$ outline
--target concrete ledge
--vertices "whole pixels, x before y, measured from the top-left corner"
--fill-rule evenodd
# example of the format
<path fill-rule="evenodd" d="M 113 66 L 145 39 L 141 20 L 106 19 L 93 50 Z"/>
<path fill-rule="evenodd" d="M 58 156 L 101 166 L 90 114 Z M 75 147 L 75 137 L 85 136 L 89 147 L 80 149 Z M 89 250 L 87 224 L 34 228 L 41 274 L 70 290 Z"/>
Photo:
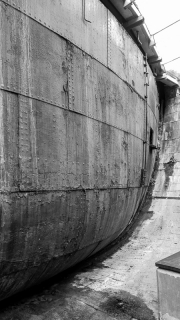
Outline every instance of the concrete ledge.
<path fill-rule="evenodd" d="M 162 269 L 173 271 L 179 273 L 180 273 L 180 252 L 178 252 L 174 254 L 169 256 L 168 257 L 163 259 L 159 261 L 155 264 L 156 266 Z"/>

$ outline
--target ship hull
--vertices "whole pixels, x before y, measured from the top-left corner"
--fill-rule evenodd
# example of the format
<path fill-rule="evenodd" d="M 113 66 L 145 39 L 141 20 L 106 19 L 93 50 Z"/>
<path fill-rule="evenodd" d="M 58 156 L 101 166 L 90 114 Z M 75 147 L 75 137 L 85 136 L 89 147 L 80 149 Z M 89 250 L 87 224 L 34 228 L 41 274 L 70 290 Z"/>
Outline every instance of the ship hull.
<path fill-rule="evenodd" d="M 1 101 L 0 118 L 1 124 L 0 128 L 1 184 L 0 266 L 1 274 L 0 279 L 1 299 L 50 277 L 70 267 L 101 249 L 120 235 L 133 218 L 146 192 L 156 154 L 149 148 L 151 131 L 155 144 L 157 137 L 158 111 L 158 96 L 154 78 L 140 50 L 116 19 L 100 1 L 91 1 L 91 6 L 83 8 L 80 0 L 74 6 L 70 1 L 42 1 L 15 1 L 0 1 L 1 29 L 0 33 L 1 77 L 0 97 Z M 147 70 L 149 74 L 149 87 L 147 93 L 146 74 Z"/>

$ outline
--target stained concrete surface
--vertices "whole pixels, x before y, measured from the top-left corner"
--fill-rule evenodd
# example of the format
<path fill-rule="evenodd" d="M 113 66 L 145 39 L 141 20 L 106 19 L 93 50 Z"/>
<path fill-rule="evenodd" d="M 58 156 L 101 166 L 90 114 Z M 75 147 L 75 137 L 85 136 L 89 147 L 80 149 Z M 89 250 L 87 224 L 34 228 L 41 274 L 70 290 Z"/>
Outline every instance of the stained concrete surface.
<path fill-rule="evenodd" d="M 100 253 L 89 259 L 79 266 L 71 270 L 56 277 L 48 282 L 10 299 L 1 303 L 0 320 L 40 320 L 93 319 L 119 319 L 126 320 L 137 319 L 144 320 L 148 319 L 152 320 L 158 318 L 156 274 L 155 262 L 179 250 L 180 230 L 179 216 L 180 206 L 180 200 L 168 199 L 152 199 L 152 201 L 147 203 L 129 231 L 124 238 L 118 240 Z"/>

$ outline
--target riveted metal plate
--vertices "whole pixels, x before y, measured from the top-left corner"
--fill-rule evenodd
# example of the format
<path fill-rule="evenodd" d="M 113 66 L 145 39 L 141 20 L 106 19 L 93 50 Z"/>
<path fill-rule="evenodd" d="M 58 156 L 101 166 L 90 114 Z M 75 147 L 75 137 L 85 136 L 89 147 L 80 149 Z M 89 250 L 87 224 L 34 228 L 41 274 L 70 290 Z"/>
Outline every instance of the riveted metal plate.
<path fill-rule="evenodd" d="M 159 110 L 157 106 L 159 104 L 158 99 L 159 96 L 158 95 L 156 83 L 154 81 L 154 77 L 151 71 L 149 66 L 148 65 L 149 79 L 148 96 L 147 102 L 150 107 L 156 118 L 157 120 L 159 115 Z"/>
<path fill-rule="evenodd" d="M 36 125 L 35 118 L 33 112 L 33 100 L 19 95 L 19 154 L 20 178 L 20 190 L 24 190 L 31 189 L 35 190 L 37 187 L 37 157 L 36 150 L 37 152 L 36 139 Z"/>
<path fill-rule="evenodd" d="M 140 99 L 138 95 L 131 90 L 131 88 L 127 87 L 126 88 L 126 102 L 127 118 L 127 122 L 128 132 L 129 132 L 135 136 L 139 137 L 140 139 L 144 139 L 144 101 L 141 99 Z"/>
<path fill-rule="evenodd" d="M 116 75 L 107 69 L 82 51 L 72 45 L 68 45 L 68 65 L 69 101 L 69 108 L 74 111 L 85 115 L 89 117 L 115 127 L 121 130 L 127 131 L 141 139 L 143 139 L 143 119 L 144 101 L 123 81 Z"/>
<path fill-rule="evenodd" d="M 129 84 L 143 97 L 144 97 L 144 75 L 143 56 L 141 52 L 137 46 L 130 37 L 127 37 L 125 50 L 125 56 L 127 60 L 127 78 L 126 78 Z"/>
<path fill-rule="evenodd" d="M 140 187 L 141 183 L 141 172 L 143 160 L 143 141 L 142 141 L 131 135 L 128 135 L 128 156 L 129 160 L 128 162 L 129 168 L 128 166 L 129 174 L 129 186 L 132 187 Z"/>
<path fill-rule="evenodd" d="M 0 188 L 1 192 L 5 192 L 9 191 L 14 192 L 19 189 L 19 175 L 18 177 L 19 169 L 18 144 L 18 97 L 16 94 L 4 92 L 5 91 L 0 91 L 0 106 L 1 104 L 0 113 L 0 147 L 1 145 L 0 152 Z"/>
<path fill-rule="evenodd" d="M 43 2 L 43 4 L 34 0 L 31 1 L 33 2 L 16 0 L 14 1 L 3 0 L 3 2 L 7 3 L 20 12 L 22 12 L 24 16 L 29 16 L 30 19 L 33 19 L 45 27 L 69 40 L 77 46 L 102 63 L 109 66 L 112 70 L 125 80 L 142 96 L 143 86 L 141 79 L 142 55 L 140 51 L 133 41 L 111 13 L 108 11 L 100 1 L 94 1 L 86 0 L 86 11 L 88 11 L 88 16 L 91 16 L 91 23 L 87 22 L 82 16 L 84 11 L 82 1 L 78 0 L 75 6 L 69 3 L 70 0 L 62 3 L 57 0 L 52 2 Z M 66 19 L 66 14 L 67 10 L 71 18 L 72 19 Z M 136 52 L 136 54 L 132 56 L 132 52 Z M 111 62 L 111 56 L 113 57 Z M 134 67 L 136 70 L 134 73 Z"/>
<path fill-rule="evenodd" d="M 63 1 L 56 0 L 44 1 L 38 1 L 34 0 L 30 1 L 26 0 L 25 1 L 19 0 L 3 0 L 7 3 L 31 18 L 37 21 L 45 27 L 62 36 L 88 53 L 96 58 L 96 59 L 105 64 L 107 63 L 107 10 L 103 4 L 99 1 L 93 0 L 85 0 L 86 10 L 86 15 L 91 18 L 91 23 L 90 23 L 84 19 L 84 1 L 80 0 L 73 2 L 71 0 Z"/>
<path fill-rule="evenodd" d="M 19 105 L 19 147 L 20 169 L 21 174 L 20 179 L 20 190 L 56 190 L 66 187 L 66 180 L 67 176 L 66 171 L 67 164 L 66 139 L 66 111 L 41 102 L 36 100 L 20 96 Z"/>
<path fill-rule="evenodd" d="M 141 95 L 144 96 L 144 86 L 143 65 L 143 56 L 139 49 L 133 41 L 126 31 L 113 15 L 113 14 L 108 11 L 108 67 L 114 71 L 117 75 L 129 83 L 129 85 Z"/>
<path fill-rule="evenodd" d="M 110 68 L 117 74 L 122 78 L 128 80 L 126 79 L 127 73 L 127 61 L 125 55 L 125 51 L 126 41 L 128 41 L 124 39 L 128 36 L 125 36 L 126 32 L 125 30 L 116 19 L 110 11 L 108 11 L 108 67 Z"/>
<path fill-rule="evenodd" d="M 108 20 L 108 30 L 107 34 L 108 32 L 107 37 L 107 49 L 108 53 L 107 58 L 107 64 L 108 68 L 112 69 L 110 68 L 112 68 L 111 63 L 111 46 L 112 48 L 111 39 L 112 39 L 111 34 L 111 20 L 112 22 L 111 15 L 112 15 L 110 11 L 108 10 L 107 14 Z"/>
<path fill-rule="evenodd" d="M 2 52 L 2 74 L 3 88 L 27 96 L 50 103 L 63 108 L 66 108 L 66 95 L 64 89 L 67 82 L 66 47 L 66 41 L 56 35 L 49 30 L 40 25 L 35 21 L 27 18 L 20 12 L 15 10 L 8 5 L 5 12 L 2 16 L 2 22 L 3 26 L 7 32 L 3 34 L 2 41 L 2 47 L 4 48 Z M 14 24 L 16 24 L 16 28 L 14 28 Z"/>

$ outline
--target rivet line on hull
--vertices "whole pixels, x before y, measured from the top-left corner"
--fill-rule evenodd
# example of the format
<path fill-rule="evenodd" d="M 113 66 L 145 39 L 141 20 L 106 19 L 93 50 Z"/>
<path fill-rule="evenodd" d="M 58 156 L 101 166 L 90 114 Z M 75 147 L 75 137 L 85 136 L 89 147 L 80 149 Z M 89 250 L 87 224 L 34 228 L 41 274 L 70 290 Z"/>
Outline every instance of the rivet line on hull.
<path fill-rule="evenodd" d="M 57 107 L 61 109 L 67 110 L 67 111 L 78 114 L 103 124 L 105 124 L 109 126 L 132 136 L 136 138 L 141 141 L 145 141 L 141 138 L 137 136 L 132 133 L 110 123 L 105 121 L 103 121 L 92 116 L 92 114 L 88 115 L 84 113 L 77 111 L 74 109 L 69 109 L 63 104 L 61 105 L 55 102 L 53 102 L 41 97 L 41 98 L 34 95 L 28 95 L 24 92 L 16 91 L 15 90 L 10 88 L 10 87 L 5 88 L 4 85 L 1 85 L 0 88 L 1 91 L 3 91 L 19 95 L 23 96 L 30 99 L 36 100 L 41 102 L 46 103 L 52 106 Z"/>
<path fill-rule="evenodd" d="M 57 189 L 53 189 L 37 190 L 39 189 L 33 190 L 16 190 L 10 191 L 12 190 L 2 191 L 1 189 L 0 193 L 1 195 L 18 194 L 24 195 L 27 194 L 38 194 L 36 195 L 42 194 L 54 192 L 52 193 L 64 192 L 62 193 L 68 192 L 66 193 L 73 192 L 78 192 L 94 191 L 95 193 L 101 191 L 105 191 L 109 192 L 111 190 L 120 190 L 137 189 L 141 189 L 142 187 L 142 186 L 128 186 L 128 188 L 126 184 L 126 186 L 118 187 L 119 186 L 110 187 L 92 188 L 71 188 Z M 148 187 L 148 185 L 143 185 L 143 187 L 144 188 Z"/>
<path fill-rule="evenodd" d="M 113 73 L 131 89 L 129 90 L 131 90 L 139 96 L 139 98 L 143 100 L 144 101 L 146 101 L 146 98 L 141 95 L 133 86 L 124 79 L 121 77 L 107 65 L 105 64 L 97 58 L 87 52 L 80 46 L 74 41 L 72 43 L 72 40 L 66 37 L 66 39 L 63 34 L 49 25 L 46 25 L 48 24 L 44 22 L 43 23 L 41 19 L 37 19 L 37 17 L 36 16 L 32 17 L 31 13 L 29 13 L 18 6 L 15 5 L 15 3 L 10 3 L 10 0 L 0 0 L 0 2 L 4 3 L 4 4 L 9 6 L 20 12 L 24 15 L 35 21 L 51 31 L 56 34 L 60 36 L 65 39 L 65 40 L 70 42 L 78 48 L 83 51 L 89 56 L 93 59 L 97 61 L 101 64 L 107 68 Z M 149 104 L 148 105 L 152 112 L 156 120 L 157 122 L 157 120 L 156 116 L 154 112 L 151 108 Z"/>

